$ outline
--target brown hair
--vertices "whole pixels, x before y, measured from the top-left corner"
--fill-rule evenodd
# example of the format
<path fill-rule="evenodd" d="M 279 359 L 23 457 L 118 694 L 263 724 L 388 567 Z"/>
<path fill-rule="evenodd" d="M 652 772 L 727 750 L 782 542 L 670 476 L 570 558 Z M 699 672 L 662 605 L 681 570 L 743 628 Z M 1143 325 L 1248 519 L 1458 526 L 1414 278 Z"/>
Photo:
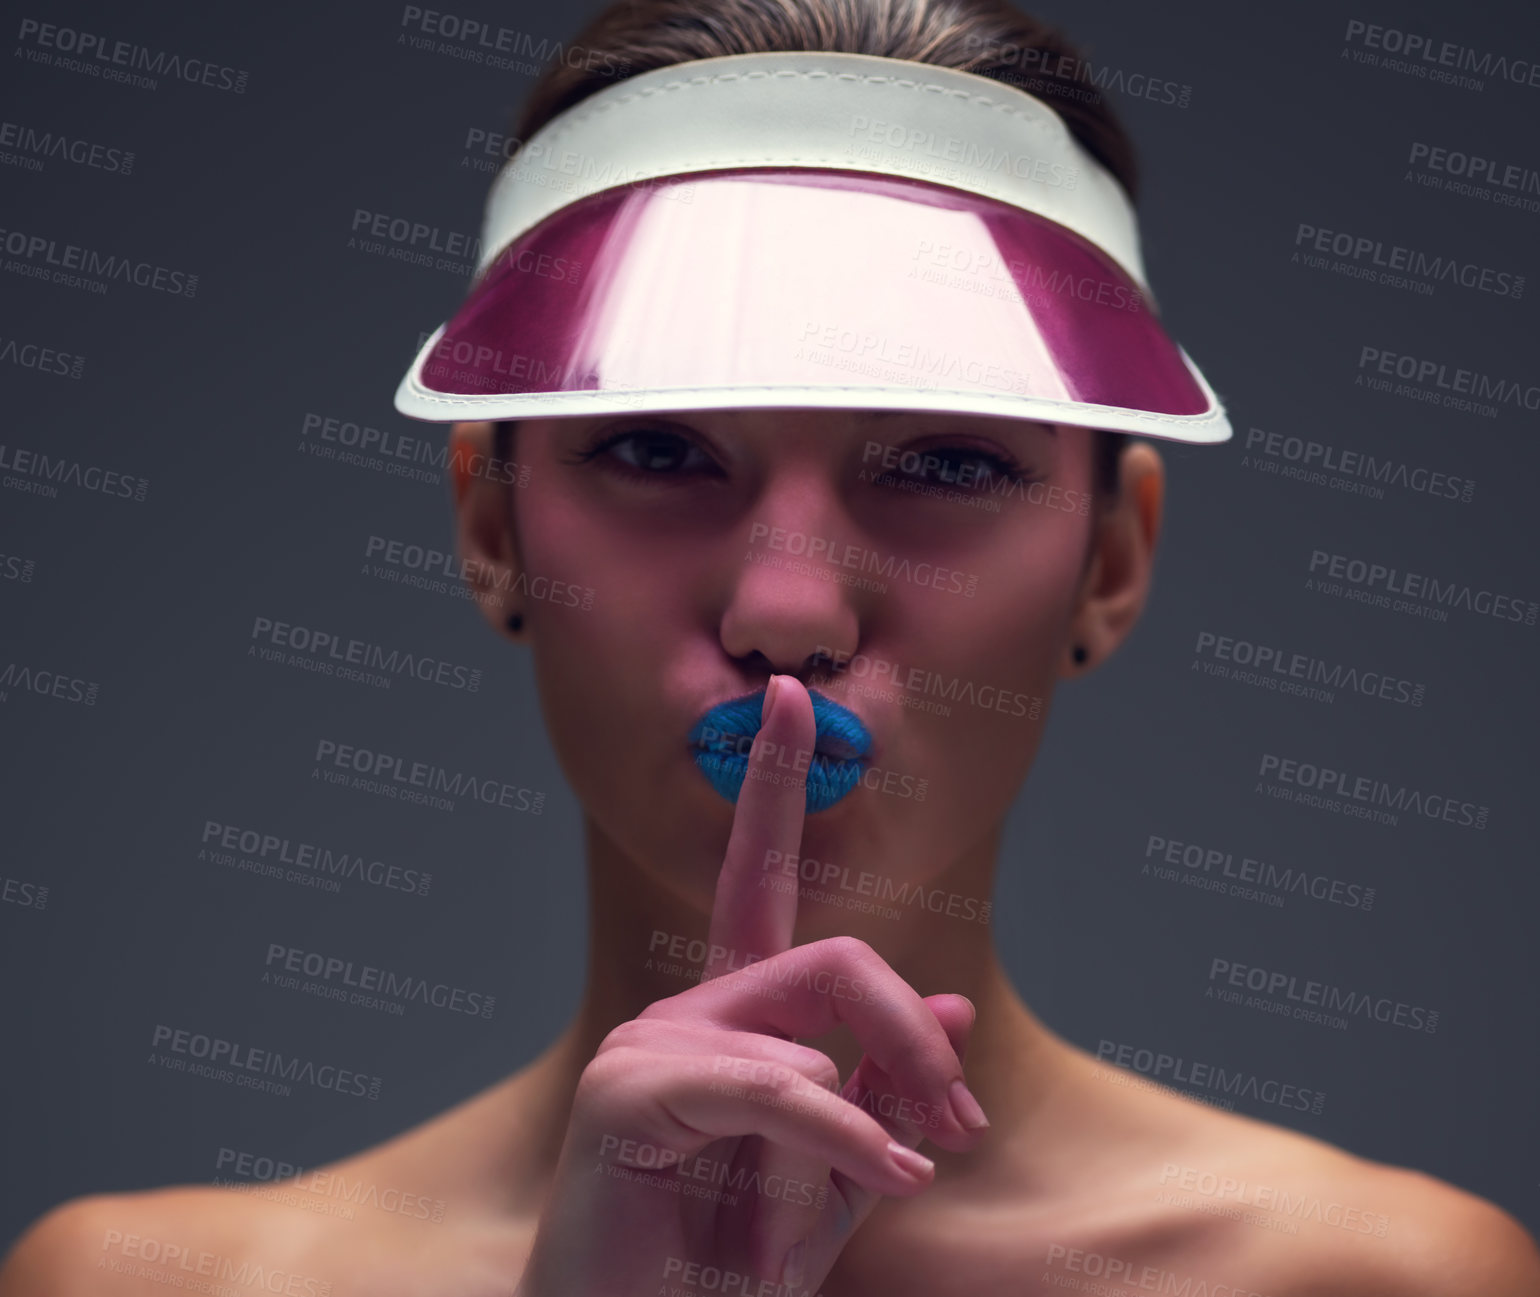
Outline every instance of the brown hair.
<path fill-rule="evenodd" d="M 515 118 L 508 134 L 519 145 L 556 116 L 611 83 L 647 71 L 694 60 L 757 52 L 812 51 L 864 54 L 927 63 L 988 77 L 1026 90 L 1052 104 L 1078 142 L 1114 175 L 1132 199 L 1138 196 L 1138 175 L 1132 141 L 1101 91 L 1074 75 L 1084 64 L 1079 51 L 1057 29 L 998 0 L 615 0 L 568 43 L 568 50 L 582 52 L 582 59 L 558 58 L 545 70 Z M 1095 488 L 1099 499 L 1117 494 L 1117 462 L 1129 434 L 1097 431 L 1093 448 Z M 499 456 L 507 445 L 508 425 L 498 425 Z"/>

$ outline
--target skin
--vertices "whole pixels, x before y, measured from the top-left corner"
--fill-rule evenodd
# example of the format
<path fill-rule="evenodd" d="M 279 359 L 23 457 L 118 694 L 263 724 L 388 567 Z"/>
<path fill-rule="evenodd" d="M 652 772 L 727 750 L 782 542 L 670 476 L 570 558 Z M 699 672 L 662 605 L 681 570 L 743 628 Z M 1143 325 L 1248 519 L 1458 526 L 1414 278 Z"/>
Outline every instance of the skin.
<path fill-rule="evenodd" d="M 863 787 L 800 825 L 799 854 L 974 900 L 990 897 L 1004 818 L 1032 764 L 1056 686 L 1103 663 L 1131 632 L 1148 596 L 1164 495 L 1163 463 L 1148 442 L 1125 448 L 1116 500 L 1088 514 L 1007 498 L 998 514 L 914 495 L 860 478 L 865 445 L 1003 451 L 1062 492 L 1091 491 L 1089 434 L 994 419 L 902 414 L 864 421 L 847 411 L 720 411 L 670 415 L 667 428 L 700 448 L 672 465 L 715 464 L 664 483 L 634 481 L 617 469 L 636 441 L 577 465 L 572 455 L 636 417 L 530 421 L 518 429 L 515 452 L 530 485 L 514 489 L 484 471 L 490 425 L 455 425 L 466 458 L 453 486 L 460 542 L 489 625 L 533 652 L 543 716 L 565 774 L 582 804 L 590 881 L 590 957 L 583 1003 L 566 1032 L 526 1068 L 424 1125 L 325 1170 L 444 1203 L 442 1222 L 361 1206 L 352 1221 L 229 1190 L 189 1187 L 78 1199 L 53 1210 L 24 1235 L 0 1270 L 0 1297 L 165 1292 L 164 1284 L 97 1267 L 114 1230 L 331 1281 L 331 1297 L 510 1294 L 523 1271 L 557 1173 L 580 1079 L 616 1029 L 694 985 L 649 961 L 651 933 L 773 942 L 749 915 L 712 912 L 735 812 L 694 769 L 683 739 L 704 708 L 786 673 L 857 712 L 874 735 L 873 765 L 929 781 L 924 801 Z M 1540 1293 L 1540 1256 L 1527 1232 L 1492 1203 L 1413 1171 L 1369 1162 L 1310 1138 L 1161 1091 L 1141 1089 L 1051 1032 L 1017 996 L 996 959 L 992 927 L 906 905 L 897 921 L 800 897 L 791 944 L 851 937 L 923 998 L 964 1060 L 966 1081 L 991 1123 L 978 1137 L 920 1145 L 936 1169 L 921 1192 L 882 1195 L 818 1287 L 830 1297 L 1083 1291 L 1132 1266 L 1127 1292 L 1247 1293 L 1531 1297 Z M 820 645 L 1044 700 L 1036 721 L 961 704 L 944 717 L 818 680 L 807 661 Z M 977 579 L 975 598 L 897 578 L 882 593 L 793 570 L 789 551 L 753 541 L 755 523 L 944 565 Z M 1252 1206 L 1245 1218 L 1205 1210 L 1235 1201 L 1180 1186 L 1212 1176 L 1353 1209 L 1343 1226 Z M 594 590 L 590 610 L 520 593 L 521 572 Z M 822 1051 L 847 1078 L 863 1057 L 863 1041 L 844 1027 L 803 1043 Z"/>

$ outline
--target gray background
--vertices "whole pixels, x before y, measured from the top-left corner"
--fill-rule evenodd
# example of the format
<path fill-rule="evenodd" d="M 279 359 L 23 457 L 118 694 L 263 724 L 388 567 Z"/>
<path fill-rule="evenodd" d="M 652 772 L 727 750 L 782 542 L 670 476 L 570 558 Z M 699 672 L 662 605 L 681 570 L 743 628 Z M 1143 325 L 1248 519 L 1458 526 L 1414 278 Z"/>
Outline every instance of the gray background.
<path fill-rule="evenodd" d="M 489 174 L 462 166 L 469 129 L 502 129 L 533 80 L 398 45 L 402 6 L 80 5 L 18 8 L 3 30 L 35 17 L 250 72 L 244 94 L 165 79 L 152 91 L 3 55 L 2 119 L 135 153 L 130 176 L 59 160 L 0 166 L 0 225 L 199 274 L 193 299 L 115 283 L 105 295 L 0 272 L 0 336 L 85 357 L 79 379 L 0 362 L 4 443 L 148 479 L 142 503 L 63 485 L 55 498 L 1 489 L 0 666 L 16 662 L 99 684 L 94 706 L 10 689 L 1 705 L 4 879 L 49 888 L 45 906 L 1 902 L 0 1246 L 49 1206 L 81 1193 L 211 1180 L 222 1146 L 317 1166 L 413 1126 L 520 1066 L 564 1024 L 581 984 L 583 895 L 577 810 L 544 736 L 526 656 L 491 636 L 467 602 L 362 575 L 369 534 L 452 548 L 447 489 L 304 454 L 307 412 L 434 438 L 390 409 L 393 389 L 419 337 L 453 311 L 463 280 L 346 248 L 357 207 L 476 233 Z M 1540 1228 L 1534 1106 L 1536 627 L 1457 611 L 1440 624 L 1306 591 L 1308 554 L 1322 548 L 1535 599 L 1535 413 L 1515 405 L 1488 419 L 1354 386 L 1364 345 L 1540 383 L 1532 278 L 1540 269 L 1540 215 L 1407 182 L 1408 147 L 1418 140 L 1540 168 L 1539 88 L 1490 79 L 1480 91 L 1441 85 L 1341 58 L 1353 16 L 1516 58 L 1540 58 L 1540 25 L 1514 7 L 1308 4 L 1251 12 L 1224 0 L 1166 6 L 1087 0 L 1043 6 L 1099 64 L 1190 85 L 1189 106 L 1123 100 L 1144 161 L 1146 256 L 1171 327 L 1230 405 L 1238 439 L 1220 448 L 1163 447 L 1173 478 L 1152 606 L 1123 653 L 1058 698 L 1041 759 L 1012 816 L 994 911 L 997 939 L 1028 1002 L 1075 1042 L 1123 1041 L 1325 1092 L 1319 1116 L 1242 1100 L 1236 1108 L 1474 1189 Z M 272 941 L 410 971 L 497 996 L 491 1021 L 415 1006 L 399 1019 L 273 990 L 259 980 Z M 324 735 L 547 791 L 541 817 L 465 803 L 450 814 L 313 783 L 311 752 Z M 152 1028 L 162 1021 L 382 1076 L 377 1102 L 304 1087 L 285 1099 L 162 1071 L 147 1062 Z M 259 662 L 245 653 L 258 614 L 440 656 L 484 671 L 475 695 L 402 679 L 383 691 Z M 1252 791 L 1261 752 L 1329 764 L 1490 806 L 1484 831 L 1408 816 L 1392 828 L 1269 799 Z M 1290 263 L 1300 220 L 1527 274 L 1532 290 L 1517 301 L 1444 284 L 1427 297 Z M 1203 999 L 1216 955 L 1439 1009 L 1436 1035 L 1360 1020 L 1342 1032 Z M 1144 840 L 1152 832 L 1375 887 L 1371 912 L 1294 897 L 1278 909 L 1140 875 Z M 240 824 L 434 873 L 426 898 L 350 881 L 333 895 L 197 859 L 205 820 Z M 1425 682 L 1420 709 L 1342 692 L 1330 703 L 1299 700 L 1191 670 L 1203 629 Z M 1390 487 L 1380 501 L 1259 473 L 1242 461 L 1249 427 L 1313 438 L 1475 480 L 1469 504 Z M 509 3 L 445 7 L 544 39 L 568 39 L 592 7 Z"/>

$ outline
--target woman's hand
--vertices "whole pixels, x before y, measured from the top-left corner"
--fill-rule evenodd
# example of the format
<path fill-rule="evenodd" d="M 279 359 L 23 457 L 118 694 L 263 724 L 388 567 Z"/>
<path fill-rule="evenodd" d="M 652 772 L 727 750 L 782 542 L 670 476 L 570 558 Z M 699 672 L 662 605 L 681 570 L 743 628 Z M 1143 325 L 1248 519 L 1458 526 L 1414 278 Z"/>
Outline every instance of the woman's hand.
<path fill-rule="evenodd" d="M 668 1290 L 782 1293 L 820 1284 L 851 1236 L 883 1195 L 913 1196 L 929 1185 L 934 1165 L 913 1150 L 923 1137 L 956 1152 L 974 1147 L 982 1116 L 962 1082 L 962 1058 L 973 1019 L 972 1005 L 961 995 L 918 996 L 864 941 L 842 936 L 791 948 L 798 890 L 765 887 L 767 851 L 797 858 L 804 817 L 804 787 L 771 766 L 776 751 L 812 752 L 816 736 L 811 701 L 795 678 L 773 677 L 718 882 L 710 928 L 711 957 L 700 985 L 653 1004 L 609 1034 L 580 1078 L 559 1164 L 516 1297 L 653 1297 Z M 821 1036 L 843 1023 L 851 1028 L 866 1054 L 843 1088 L 832 1059 L 794 1039 Z"/>

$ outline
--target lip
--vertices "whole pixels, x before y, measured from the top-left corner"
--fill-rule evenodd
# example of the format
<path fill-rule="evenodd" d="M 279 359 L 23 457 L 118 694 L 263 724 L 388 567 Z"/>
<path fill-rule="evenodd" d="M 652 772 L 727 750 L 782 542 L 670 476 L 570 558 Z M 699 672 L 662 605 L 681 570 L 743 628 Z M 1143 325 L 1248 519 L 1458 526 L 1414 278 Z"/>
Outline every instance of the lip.
<path fill-rule="evenodd" d="M 872 736 L 857 715 L 819 692 L 809 689 L 816 726 L 815 748 L 806 770 L 795 772 L 806 777 L 806 812 L 811 813 L 829 808 L 854 789 L 860 778 L 872 746 Z M 735 803 L 747 773 L 748 753 L 758 731 L 765 692 L 763 688 L 752 693 L 728 699 L 709 708 L 692 727 L 688 739 L 697 766 L 722 798 Z"/>

